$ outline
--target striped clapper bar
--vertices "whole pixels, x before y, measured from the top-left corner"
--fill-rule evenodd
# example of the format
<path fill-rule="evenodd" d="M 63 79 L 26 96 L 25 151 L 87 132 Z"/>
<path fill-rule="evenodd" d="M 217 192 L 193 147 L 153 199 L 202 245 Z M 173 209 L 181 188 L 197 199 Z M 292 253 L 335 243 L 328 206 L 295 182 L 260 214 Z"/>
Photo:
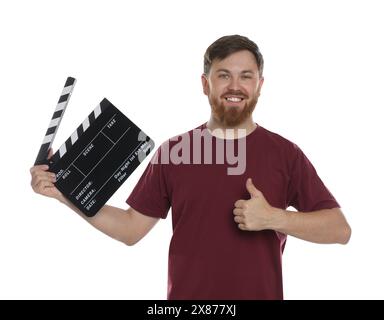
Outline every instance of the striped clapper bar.
<path fill-rule="evenodd" d="M 49 161 L 50 170 L 56 174 L 56 187 L 79 209 L 87 216 L 94 216 L 154 148 L 154 142 L 136 125 L 105 98 L 99 104 L 60 147 Z"/>
<path fill-rule="evenodd" d="M 56 134 L 58 128 L 62 119 L 75 84 L 77 80 L 69 76 L 66 81 L 58 102 L 53 114 L 47 130 L 42 143 L 36 159 L 35 161 L 35 165 L 48 164 L 47 155 L 48 157 L 48 152 L 51 147 Z"/>

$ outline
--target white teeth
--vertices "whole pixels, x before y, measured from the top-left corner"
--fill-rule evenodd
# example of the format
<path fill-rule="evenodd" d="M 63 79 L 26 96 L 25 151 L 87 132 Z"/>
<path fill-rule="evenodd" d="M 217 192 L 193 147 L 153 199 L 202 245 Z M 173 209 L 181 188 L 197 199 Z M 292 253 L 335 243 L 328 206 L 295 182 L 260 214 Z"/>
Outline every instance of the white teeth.
<path fill-rule="evenodd" d="M 228 101 L 235 102 L 239 102 L 243 100 L 240 98 L 233 97 L 229 97 L 225 99 Z"/>

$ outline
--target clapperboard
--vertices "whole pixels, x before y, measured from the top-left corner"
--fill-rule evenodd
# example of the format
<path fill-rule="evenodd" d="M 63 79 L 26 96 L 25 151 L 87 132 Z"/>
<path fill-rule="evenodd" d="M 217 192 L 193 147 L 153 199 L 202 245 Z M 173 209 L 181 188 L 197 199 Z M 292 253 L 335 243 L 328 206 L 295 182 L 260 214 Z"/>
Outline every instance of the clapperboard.
<path fill-rule="evenodd" d="M 99 104 L 60 147 L 54 155 L 47 161 L 48 150 L 51 146 L 76 82 L 74 78 L 68 77 L 42 143 L 35 164 L 49 164 L 49 170 L 56 174 L 56 187 L 79 209 L 87 216 L 94 216 L 154 148 L 154 143 L 146 134 L 111 103 L 107 99 L 103 99 Z"/>

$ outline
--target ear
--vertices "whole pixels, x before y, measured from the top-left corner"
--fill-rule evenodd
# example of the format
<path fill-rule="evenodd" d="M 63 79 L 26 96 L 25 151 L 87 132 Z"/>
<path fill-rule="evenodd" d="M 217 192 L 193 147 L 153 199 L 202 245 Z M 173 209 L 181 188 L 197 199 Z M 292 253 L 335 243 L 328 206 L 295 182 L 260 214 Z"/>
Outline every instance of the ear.
<path fill-rule="evenodd" d="M 259 97 L 260 95 L 261 89 L 263 85 L 264 81 L 264 77 L 261 77 L 259 80 L 257 92 L 257 96 Z"/>
<path fill-rule="evenodd" d="M 209 94 L 209 85 L 208 81 L 207 76 L 206 74 L 202 74 L 201 77 L 202 85 L 204 94 L 207 95 Z"/>

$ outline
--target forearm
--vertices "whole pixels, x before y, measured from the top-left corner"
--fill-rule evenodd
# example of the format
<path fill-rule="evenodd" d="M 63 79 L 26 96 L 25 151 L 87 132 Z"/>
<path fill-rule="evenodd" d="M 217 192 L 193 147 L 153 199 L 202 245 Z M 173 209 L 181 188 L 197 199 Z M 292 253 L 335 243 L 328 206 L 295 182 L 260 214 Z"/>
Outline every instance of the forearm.
<path fill-rule="evenodd" d="M 56 176 L 53 172 L 48 172 L 49 167 L 46 165 L 39 165 L 31 168 L 30 170 L 32 178 L 31 183 L 33 190 L 37 193 L 48 197 L 53 198 L 66 205 L 93 226 L 107 235 L 128 245 L 133 245 L 146 235 L 149 231 L 159 219 L 147 216 L 144 215 L 132 208 L 125 210 L 110 206 L 105 205 L 94 217 L 87 217 L 78 209 L 55 187 Z"/>
<path fill-rule="evenodd" d="M 269 228 L 270 229 L 308 241 L 318 243 L 337 243 L 346 244 L 349 240 L 351 234 L 351 230 L 340 209 L 336 208 L 332 209 L 327 209 L 304 213 L 284 210 L 280 209 L 274 209 Z"/>
<path fill-rule="evenodd" d="M 132 225 L 131 216 L 127 211 L 122 209 L 106 205 L 102 207 L 96 215 L 92 217 L 88 217 L 84 215 L 81 211 L 70 202 L 66 198 L 60 201 L 74 211 L 94 227 L 105 234 L 113 238 L 126 244 L 130 244 L 133 242 L 134 234 L 134 229 Z"/>

